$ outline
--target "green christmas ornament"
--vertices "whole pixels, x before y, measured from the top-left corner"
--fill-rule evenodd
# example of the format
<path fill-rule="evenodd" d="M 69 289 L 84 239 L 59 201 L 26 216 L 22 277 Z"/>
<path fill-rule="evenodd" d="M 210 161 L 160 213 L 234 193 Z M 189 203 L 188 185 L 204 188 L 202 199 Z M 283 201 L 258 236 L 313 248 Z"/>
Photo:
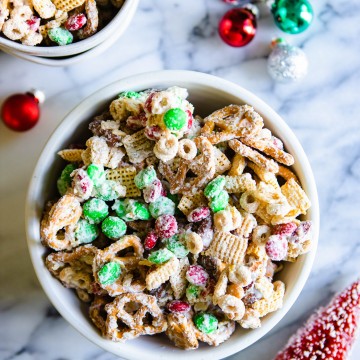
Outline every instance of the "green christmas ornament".
<path fill-rule="evenodd" d="M 304 31 L 308 28 L 312 21 L 314 14 L 313 9 L 310 3 L 306 0 L 275 0 L 271 7 L 271 11 L 273 15 L 275 23 L 281 30 L 287 33 L 292 34 L 298 34 Z"/>

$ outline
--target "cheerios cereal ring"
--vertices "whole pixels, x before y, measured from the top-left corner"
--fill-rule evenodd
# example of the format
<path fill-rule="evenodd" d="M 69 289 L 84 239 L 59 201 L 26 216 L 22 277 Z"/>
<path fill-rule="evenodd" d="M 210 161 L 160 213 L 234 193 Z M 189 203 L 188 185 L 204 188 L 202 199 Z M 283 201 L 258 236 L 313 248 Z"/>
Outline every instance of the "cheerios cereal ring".
<path fill-rule="evenodd" d="M 15 19 L 10 19 L 5 22 L 2 29 L 3 34 L 8 38 L 15 41 L 20 39 L 26 36 L 29 31 L 29 27 L 26 23 L 25 20 L 19 19 L 21 18 L 17 18 Z"/>
<path fill-rule="evenodd" d="M 158 141 L 156 143 L 153 150 L 156 157 L 162 161 L 167 162 L 175 157 L 178 151 L 179 144 L 178 140 L 175 135 L 174 135 L 170 133 L 165 133 L 167 134 L 162 135 Z"/>
<path fill-rule="evenodd" d="M 186 160 L 190 160 L 194 159 L 197 154 L 197 149 L 195 144 L 192 140 L 188 139 L 183 139 L 179 141 L 178 156 Z"/>

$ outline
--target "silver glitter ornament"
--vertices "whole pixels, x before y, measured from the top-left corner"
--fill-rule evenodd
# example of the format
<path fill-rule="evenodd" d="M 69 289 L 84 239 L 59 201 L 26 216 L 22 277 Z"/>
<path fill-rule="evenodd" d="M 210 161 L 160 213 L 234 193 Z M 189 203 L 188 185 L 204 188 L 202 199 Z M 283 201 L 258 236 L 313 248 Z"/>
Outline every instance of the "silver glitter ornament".
<path fill-rule="evenodd" d="M 268 63 L 267 65 L 269 74 L 275 81 L 283 83 L 287 83 L 300 80 L 307 74 L 308 66 L 308 61 L 306 56 L 304 52 L 299 48 L 288 44 L 282 39 L 277 39 L 272 42 L 272 50 L 268 58 Z"/>

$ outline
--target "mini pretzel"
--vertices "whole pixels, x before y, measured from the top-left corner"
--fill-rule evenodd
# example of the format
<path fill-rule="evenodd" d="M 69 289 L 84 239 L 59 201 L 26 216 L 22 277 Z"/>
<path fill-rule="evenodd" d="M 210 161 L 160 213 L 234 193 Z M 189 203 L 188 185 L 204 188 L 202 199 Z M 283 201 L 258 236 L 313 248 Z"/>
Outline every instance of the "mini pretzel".
<path fill-rule="evenodd" d="M 62 282 L 64 286 L 78 290 L 80 289 L 89 294 L 93 293 L 92 286 L 94 280 L 92 273 L 92 264 L 97 248 L 91 245 L 78 246 L 73 252 L 58 252 L 49 254 L 46 259 L 45 263 L 50 272 Z M 89 301 L 89 296 L 87 298 Z"/>
<path fill-rule="evenodd" d="M 239 137 L 249 136 L 257 133 L 263 126 L 263 121 L 260 115 L 254 111 L 252 107 L 248 105 L 239 106 L 237 105 L 231 105 L 216 111 L 204 119 L 205 124 L 202 130 L 202 134 L 208 137 L 209 141 L 213 144 Z M 215 127 L 216 126 L 224 130 L 223 132 L 213 133 Z"/>
<path fill-rule="evenodd" d="M 236 152 L 245 157 L 249 159 L 259 166 L 270 172 L 277 173 L 279 168 L 278 169 L 278 164 L 273 160 L 267 158 L 261 154 L 257 151 L 243 144 L 238 140 L 234 139 L 235 140 L 230 140 L 228 143 L 231 148 Z"/>
<path fill-rule="evenodd" d="M 82 209 L 79 200 L 73 195 L 67 194 L 60 198 L 57 203 L 55 203 L 47 214 L 45 214 L 41 222 L 41 226 L 40 230 L 41 234 L 41 238 L 45 244 L 55 250 L 70 250 L 75 245 L 72 233 L 73 228 L 78 221 L 82 213 Z M 65 234 L 57 234 L 64 228 Z"/>
<path fill-rule="evenodd" d="M 128 293 L 126 294 L 120 295 L 111 303 L 106 305 L 105 309 L 108 314 L 106 324 L 107 336 L 114 341 L 125 341 L 143 334 L 152 335 L 165 331 L 167 328 L 167 322 L 161 310 L 158 306 L 155 297 L 153 296 L 142 293 L 132 294 Z M 119 320 L 126 325 L 124 328 L 119 328 L 118 321 Z M 152 320 L 147 320 L 146 314 L 151 314 Z M 126 307 L 131 304 L 132 308 L 128 312 Z"/>
<path fill-rule="evenodd" d="M 293 172 L 288 168 L 284 166 L 280 165 L 279 166 L 279 170 L 276 176 L 278 176 L 282 178 L 287 181 L 291 179 L 293 179 L 298 183 L 300 183 L 297 177 L 294 172 Z"/>
<path fill-rule="evenodd" d="M 216 169 L 214 152 L 213 147 L 209 141 L 204 137 L 196 137 L 194 141 L 200 153 L 189 165 L 189 169 L 193 171 L 197 176 L 184 184 L 183 188 L 179 191 L 183 194 L 188 195 L 194 194 L 196 190 L 203 187 L 214 177 Z"/>
<path fill-rule="evenodd" d="M 108 296 L 95 296 L 93 301 L 92 302 L 89 307 L 89 316 L 92 321 L 96 327 L 100 330 L 101 333 L 105 338 L 106 334 L 106 322 L 107 314 L 105 310 L 105 306 L 113 301 L 113 298 L 112 298 Z"/>
<path fill-rule="evenodd" d="M 25 20 L 24 20 L 19 17 L 15 17 L 17 18 L 11 18 L 9 19 L 3 24 L 2 29 L 3 34 L 8 38 L 15 41 L 25 37 L 29 32 L 30 30 Z"/>
<path fill-rule="evenodd" d="M 134 275 L 136 269 L 140 270 L 138 263 L 143 256 L 144 250 L 140 238 L 134 235 L 126 235 L 103 250 L 99 250 L 94 258 L 93 267 L 93 273 L 96 280 L 102 288 L 106 290 L 112 297 L 127 292 L 139 292 L 144 290 L 145 284 L 142 278 L 142 274 L 140 272 L 140 279 L 136 279 Z M 119 263 L 122 269 L 127 269 L 131 274 L 124 272 L 121 275 L 114 283 L 106 285 L 99 283 L 98 272 L 101 268 L 104 265 L 110 261 Z M 133 254 L 128 254 L 122 257 L 117 256 L 117 253 L 128 248 L 133 248 Z"/>
<path fill-rule="evenodd" d="M 269 184 L 275 188 L 278 188 L 279 186 L 277 179 L 277 174 L 267 171 L 263 168 L 249 161 L 247 164 L 248 167 L 253 170 L 256 176 L 262 181 L 268 184 Z M 280 165 L 279 168 L 280 170 Z"/>
<path fill-rule="evenodd" d="M 276 160 L 276 161 L 285 165 L 290 166 L 294 164 L 294 159 L 292 155 L 280 149 L 270 140 L 266 140 L 255 137 L 244 137 L 239 140 L 246 145 L 256 149 L 262 152 Z"/>
<path fill-rule="evenodd" d="M 233 158 L 232 161 L 231 167 L 228 173 L 228 176 L 235 176 L 243 174 L 244 170 L 246 167 L 247 163 L 246 158 L 238 153 L 236 153 Z"/>
<path fill-rule="evenodd" d="M 85 0 L 85 10 L 87 21 L 85 27 L 79 30 L 79 37 L 80 39 L 84 39 L 89 37 L 96 33 L 98 28 L 99 22 L 99 18 L 98 11 L 95 0 Z M 70 0 L 73 1 L 84 1 L 82 0 Z M 83 2 L 81 3 L 75 7 L 80 6 Z"/>

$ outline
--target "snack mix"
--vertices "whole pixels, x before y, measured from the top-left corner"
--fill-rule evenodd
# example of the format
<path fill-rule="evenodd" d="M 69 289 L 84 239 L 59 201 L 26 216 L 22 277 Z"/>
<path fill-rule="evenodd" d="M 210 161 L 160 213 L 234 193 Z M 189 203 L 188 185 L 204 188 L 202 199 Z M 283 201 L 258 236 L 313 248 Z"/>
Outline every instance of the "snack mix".
<path fill-rule="evenodd" d="M 93 35 L 100 30 L 112 20 L 123 4 L 125 0 L 0 0 L 0 34 L 13 41 L 19 41 L 24 45 L 33 46 L 41 44 L 43 46 L 67 45 L 73 42 L 85 39 Z"/>
<path fill-rule="evenodd" d="M 46 258 L 47 269 L 67 287 L 74 289 L 81 300 L 89 303 L 89 316 L 104 337 L 119 342 L 164 332 L 176 346 L 185 349 L 196 349 L 201 341 L 214 347 L 227 340 L 235 330 L 236 324 L 245 329 L 254 329 L 261 326 L 261 318 L 282 307 L 286 284 L 275 278 L 285 262 L 292 262 L 311 248 L 311 222 L 299 220 L 310 208 L 310 203 L 295 173 L 289 168 L 294 162 L 293 156 L 284 151 L 283 143 L 265 128 L 262 117 L 249 105 L 229 105 L 204 118 L 193 116 L 194 106 L 187 101 L 187 89 L 172 87 L 165 90 L 125 91 L 110 103 L 109 111 L 98 116 L 88 125 L 92 135 L 83 147 L 72 145 L 58 153 L 67 163 L 56 183 L 61 198 L 46 205 L 41 225 L 42 243 L 53 250 Z"/>

